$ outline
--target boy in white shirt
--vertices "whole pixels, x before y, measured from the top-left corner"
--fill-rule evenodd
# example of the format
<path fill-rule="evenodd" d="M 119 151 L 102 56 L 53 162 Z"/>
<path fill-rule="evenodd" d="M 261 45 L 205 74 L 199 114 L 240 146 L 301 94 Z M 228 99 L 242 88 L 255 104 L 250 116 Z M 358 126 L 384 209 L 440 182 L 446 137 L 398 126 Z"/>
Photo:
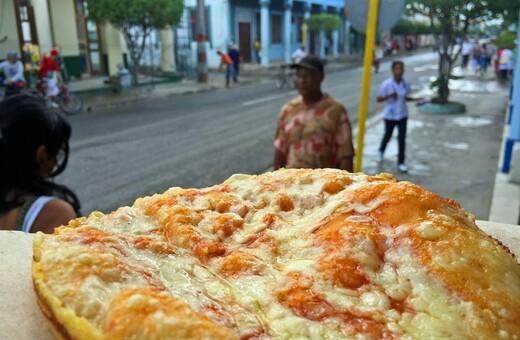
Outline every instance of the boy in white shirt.
<path fill-rule="evenodd" d="M 380 86 L 377 99 L 378 102 L 386 102 L 383 118 L 385 122 L 385 133 L 381 142 L 377 159 L 380 163 L 383 159 L 383 155 L 388 142 L 392 136 L 394 127 L 398 126 L 398 142 L 399 146 L 398 159 L 398 168 L 400 172 L 406 173 L 408 169 L 405 163 L 405 145 L 408 111 L 406 101 L 413 100 L 420 100 L 420 98 L 416 99 L 409 97 L 411 90 L 410 84 L 403 78 L 404 70 L 404 63 L 401 61 L 394 61 L 392 64 L 392 76 L 384 81 Z"/>

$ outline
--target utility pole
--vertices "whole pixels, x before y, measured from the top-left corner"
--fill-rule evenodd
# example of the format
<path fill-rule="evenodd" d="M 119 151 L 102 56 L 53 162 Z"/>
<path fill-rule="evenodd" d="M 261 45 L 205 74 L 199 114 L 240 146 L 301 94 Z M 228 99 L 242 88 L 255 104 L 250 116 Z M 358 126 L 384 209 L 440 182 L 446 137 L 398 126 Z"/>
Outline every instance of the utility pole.
<path fill-rule="evenodd" d="M 206 52 L 206 30 L 205 13 L 205 9 L 204 0 L 197 0 L 197 54 L 198 70 L 198 74 L 197 78 L 199 83 L 207 83 L 208 79 L 207 57 Z"/>

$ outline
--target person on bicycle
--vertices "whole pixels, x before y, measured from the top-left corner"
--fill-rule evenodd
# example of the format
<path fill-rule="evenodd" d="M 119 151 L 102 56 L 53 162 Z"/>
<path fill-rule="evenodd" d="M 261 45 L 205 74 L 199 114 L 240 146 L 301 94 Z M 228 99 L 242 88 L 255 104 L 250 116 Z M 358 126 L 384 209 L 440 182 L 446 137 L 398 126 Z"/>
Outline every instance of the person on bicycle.
<path fill-rule="evenodd" d="M 5 97 L 15 94 L 20 93 L 25 86 L 24 71 L 22 62 L 18 58 L 18 54 L 13 51 L 7 53 L 7 60 L 3 61 L 0 65 L 0 71 L 3 75 L 2 79 L 2 83 L 6 86 Z"/>
<path fill-rule="evenodd" d="M 53 178 L 63 172 L 66 168 L 69 154 L 69 141 L 71 134 L 71 126 L 57 111 L 48 109 L 42 99 L 26 94 L 18 94 L 5 99 L 0 104 L 0 230 L 19 230 L 27 233 L 41 231 L 47 233 L 52 233 L 54 228 L 64 224 L 80 215 L 80 203 L 75 193 L 64 185 L 54 182 Z"/>
<path fill-rule="evenodd" d="M 321 90 L 321 84 L 324 78 L 324 63 L 316 56 L 306 56 L 297 63 L 291 65 L 296 71 L 295 85 L 300 95 L 283 106 L 279 115 L 274 142 L 275 151 L 274 162 L 274 169 L 284 168 L 337 168 L 353 172 L 353 164 L 354 150 L 352 140 L 351 127 L 346 110 L 342 104 Z"/>
<path fill-rule="evenodd" d="M 59 65 L 57 61 L 59 56 L 59 51 L 55 48 L 50 49 L 50 57 L 48 56 L 43 57 L 42 61 L 39 68 L 39 73 L 42 83 L 46 85 L 45 96 L 51 100 L 52 106 L 57 106 L 54 101 L 59 93 L 58 83 L 61 83 L 63 80 L 61 74 Z"/>

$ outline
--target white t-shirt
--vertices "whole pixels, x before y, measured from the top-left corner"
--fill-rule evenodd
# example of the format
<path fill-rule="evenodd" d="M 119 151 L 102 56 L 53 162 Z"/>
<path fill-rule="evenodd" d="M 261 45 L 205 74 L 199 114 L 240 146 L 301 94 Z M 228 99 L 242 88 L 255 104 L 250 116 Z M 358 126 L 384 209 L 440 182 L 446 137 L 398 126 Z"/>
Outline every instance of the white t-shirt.
<path fill-rule="evenodd" d="M 378 60 L 383 58 L 384 54 L 383 50 L 381 49 L 383 48 L 376 47 L 374 51 L 374 55 L 375 59 L 379 59 Z"/>
<path fill-rule="evenodd" d="M 461 54 L 464 55 L 468 55 L 472 52 L 473 46 L 473 44 L 467 41 L 464 41 L 462 44 L 462 49 Z"/>
<path fill-rule="evenodd" d="M 503 49 L 501 53 L 499 59 L 499 69 L 502 70 L 509 70 L 513 69 L 514 56 L 512 51 L 509 49 Z"/>
<path fill-rule="evenodd" d="M 302 49 L 298 48 L 291 56 L 295 63 L 299 63 L 306 55 L 306 54 Z"/>
<path fill-rule="evenodd" d="M 25 82 L 25 80 L 23 74 L 23 65 L 21 61 L 17 61 L 13 64 L 10 63 L 6 60 L 1 63 L 0 64 L 0 69 L 7 79 L 5 80 L 10 80 L 14 82 L 19 81 Z"/>
<path fill-rule="evenodd" d="M 408 110 L 406 102 L 406 98 L 411 91 L 410 84 L 403 78 L 400 83 L 396 82 L 393 77 L 391 77 L 384 81 L 379 88 L 378 97 L 385 97 L 395 92 L 396 92 L 398 96 L 397 99 L 391 98 L 387 99 L 383 116 L 384 119 L 389 120 L 400 120 L 408 116 Z"/>

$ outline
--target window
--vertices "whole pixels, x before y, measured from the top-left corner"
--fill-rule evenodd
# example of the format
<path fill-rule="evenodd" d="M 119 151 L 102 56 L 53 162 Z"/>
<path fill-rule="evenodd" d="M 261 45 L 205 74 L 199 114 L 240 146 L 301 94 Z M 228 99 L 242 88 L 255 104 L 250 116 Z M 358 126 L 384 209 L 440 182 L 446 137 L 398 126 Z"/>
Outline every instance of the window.
<path fill-rule="evenodd" d="M 304 18 L 300 16 L 300 17 L 297 18 L 297 27 L 296 25 L 297 33 L 297 41 L 298 43 L 302 43 L 303 41 L 303 33 L 302 31 L 304 23 Z"/>
<path fill-rule="evenodd" d="M 272 34 L 271 41 L 272 44 L 278 44 L 282 43 L 282 16 L 277 14 L 273 14 L 272 16 L 271 25 L 271 30 Z"/>
<path fill-rule="evenodd" d="M 191 39 L 195 41 L 197 40 L 197 8 L 190 10 L 190 15 L 191 35 Z M 207 7 L 205 10 L 205 31 L 206 41 L 210 41 L 209 28 L 210 28 L 209 23 L 209 11 Z"/>

